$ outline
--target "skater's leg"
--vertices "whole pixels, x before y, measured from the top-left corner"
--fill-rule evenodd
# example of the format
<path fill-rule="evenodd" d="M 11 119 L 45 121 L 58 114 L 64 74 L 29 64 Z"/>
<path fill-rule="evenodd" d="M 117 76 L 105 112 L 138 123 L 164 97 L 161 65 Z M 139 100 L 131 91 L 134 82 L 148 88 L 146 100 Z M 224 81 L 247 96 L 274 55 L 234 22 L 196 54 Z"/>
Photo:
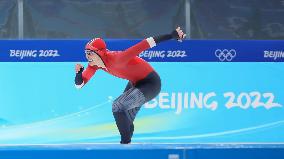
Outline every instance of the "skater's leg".
<path fill-rule="evenodd" d="M 134 120 L 136 115 L 140 108 L 145 102 L 145 98 L 141 91 L 138 89 L 134 87 L 132 87 L 116 99 L 113 103 L 113 110 L 112 108 L 113 113 L 116 123 L 117 126 L 121 136 L 121 143 L 123 144 L 127 144 L 131 142 L 131 138 L 133 134 L 134 129 L 133 120 Z"/>
<path fill-rule="evenodd" d="M 156 72 L 152 72 L 144 79 L 138 82 L 134 85 L 133 85 L 129 82 L 126 88 L 124 93 L 116 99 L 113 103 L 113 107 L 112 109 L 114 117 L 116 121 L 117 126 L 121 135 L 121 143 L 129 143 L 131 142 L 131 138 L 133 135 L 134 130 L 134 126 L 133 122 L 138 112 L 143 104 L 157 96 L 160 91 L 161 87 L 161 83 L 160 78 Z"/>
<path fill-rule="evenodd" d="M 125 112 L 113 112 L 114 117 L 116 122 L 116 124 L 121 136 L 121 140 L 120 143 L 123 144 L 127 144 L 131 142 L 132 133 L 133 133 L 132 127 L 133 123 L 129 121 L 128 117 L 126 116 Z"/>
<path fill-rule="evenodd" d="M 156 72 L 152 72 L 144 79 L 136 83 L 135 87 L 139 89 L 143 94 L 145 97 L 146 102 L 147 102 L 154 98 L 160 93 L 161 87 L 161 80 L 159 76 Z"/>

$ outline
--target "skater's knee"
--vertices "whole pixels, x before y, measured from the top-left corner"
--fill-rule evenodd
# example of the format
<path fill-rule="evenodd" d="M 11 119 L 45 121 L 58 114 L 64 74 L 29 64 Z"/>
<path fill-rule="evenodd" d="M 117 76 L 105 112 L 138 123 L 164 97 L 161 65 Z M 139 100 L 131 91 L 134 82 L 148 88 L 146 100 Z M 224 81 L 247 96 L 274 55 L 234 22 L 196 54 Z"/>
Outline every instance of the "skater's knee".
<path fill-rule="evenodd" d="M 118 112 L 123 112 L 125 108 L 124 107 L 123 103 L 120 103 L 123 101 L 117 100 L 113 102 L 112 107 L 112 112 L 115 112 L 113 113 Z"/>
<path fill-rule="evenodd" d="M 132 88 L 126 92 L 113 102 L 112 107 L 112 111 L 115 112 L 121 112 L 138 107 L 142 106 L 145 102 L 145 98 L 143 94 L 139 89 L 135 88 Z"/>

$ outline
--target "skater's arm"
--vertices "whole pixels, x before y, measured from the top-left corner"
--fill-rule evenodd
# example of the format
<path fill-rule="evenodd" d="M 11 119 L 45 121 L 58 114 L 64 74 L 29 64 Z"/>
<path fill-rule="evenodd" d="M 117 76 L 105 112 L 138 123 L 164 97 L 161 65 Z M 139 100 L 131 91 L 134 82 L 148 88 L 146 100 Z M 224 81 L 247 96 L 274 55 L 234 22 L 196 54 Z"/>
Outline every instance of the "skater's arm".
<path fill-rule="evenodd" d="M 121 62 L 126 62 L 140 54 L 141 52 L 150 48 L 151 48 L 151 47 L 147 39 L 145 39 L 143 40 L 138 43 L 127 49 L 121 53 L 119 55 L 121 56 L 117 59 L 121 60 Z"/>
<path fill-rule="evenodd" d="M 78 90 L 79 89 L 83 87 L 91 78 L 95 73 L 98 68 L 97 67 L 93 67 L 89 65 L 88 66 L 86 70 L 85 71 L 82 65 L 77 66 L 78 64 L 76 66 L 75 86 Z M 79 70 L 78 68 L 79 66 Z"/>
<path fill-rule="evenodd" d="M 177 29 L 173 31 L 169 34 L 161 35 L 153 37 L 155 44 L 155 45 L 161 42 L 173 39 L 180 40 L 184 39 L 186 37 L 186 33 L 185 35 L 179 26 Z"/>
<path fill-rule="evenodd" d="M 179 26 L 176 30 L 175 30 L 170 34 L 161 35 L 153 37 L 148 38 L 143 40 L 135 45 L 129 48 L 123 52 L 122 51 L 121 57 L 120 59 L 124 61 L 124 60 L 127 61 L 135 57 L 136 56 L 138 56 L 141 52 L 153 47 L 155 47 L 158 43 L 169 40 L 174 39 L 181 40 L 185 38 L 186 34 L 184 34 L 182 30 L 181 30 Z"/>

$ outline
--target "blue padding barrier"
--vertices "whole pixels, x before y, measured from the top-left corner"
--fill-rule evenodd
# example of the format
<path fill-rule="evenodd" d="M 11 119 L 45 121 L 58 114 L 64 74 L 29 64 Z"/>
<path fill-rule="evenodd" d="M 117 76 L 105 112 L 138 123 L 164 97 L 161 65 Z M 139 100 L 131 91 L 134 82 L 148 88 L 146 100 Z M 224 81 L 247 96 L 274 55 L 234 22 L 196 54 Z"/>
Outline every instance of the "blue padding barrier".
<path fill-rule="evenodd" d="M 137 144 L 129 145 L 107 144 L 86 144 L 64 145 L 37 145 L 29 146 L 25 145 L 19 146 L 0 146 L 0 159 L 34 159 L 38 158 L 45 159 L 52 159 L 56 158 L 65 159 L 105 159 L 176 159 L 249 159 L 284 159 L 284 144 Z"/>

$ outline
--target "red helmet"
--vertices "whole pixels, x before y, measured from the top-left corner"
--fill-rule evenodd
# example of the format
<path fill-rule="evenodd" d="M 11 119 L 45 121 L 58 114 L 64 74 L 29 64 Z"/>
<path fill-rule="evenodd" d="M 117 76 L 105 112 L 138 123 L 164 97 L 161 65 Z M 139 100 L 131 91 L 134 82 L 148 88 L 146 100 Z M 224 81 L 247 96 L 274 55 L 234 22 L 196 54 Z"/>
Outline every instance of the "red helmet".
<path fill-rule="evenodd" d="M 91 50 L 97 52 L 101 51 L 105 51 L 106 49 L 106 44 L 104 40 L 100 38 L 95 38 L 91 40 L 86 44 L 85 49 L 87 50 Z"/>
<path fill-rule="evenodd" d="M 106 52 L 107 48 L 106 50 L 106 45 L 103 39 L 99 38 L 95 38 L 91 40 L 86 44 L 85 49 L 85 53 L 88 54 L 92 54 L 94 53 L 98 55 L 100 59 L 100 60 L 96 58 L 92 58 L 92 59 L 87 56 L 86 56 L 88 61 L 91 62 L 95 62 L 99 64 L 97 65 L 100 66 L 102 65 L 98 65 L 102 62 L 103 64 L 103 55 L 104 57 Z M 105 68 L 105 65 L 104 66 Z"/>

